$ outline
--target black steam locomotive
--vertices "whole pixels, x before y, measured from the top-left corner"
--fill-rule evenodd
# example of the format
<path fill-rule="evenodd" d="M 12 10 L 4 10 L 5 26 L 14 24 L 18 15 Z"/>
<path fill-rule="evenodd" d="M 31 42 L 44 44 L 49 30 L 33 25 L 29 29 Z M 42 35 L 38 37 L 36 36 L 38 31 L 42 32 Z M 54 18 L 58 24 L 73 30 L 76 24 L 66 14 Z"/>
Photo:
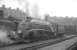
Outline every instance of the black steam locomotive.
<path fill-rule="evenodd" d="M 15 41 L 15 42 L 34 42 L 34 41 L 46 40 L 46 39 L 49 39 L 54 37 L 56 33 L 55 32 L 54 29 L 53 29 L 52 24 L 49 23 L 50 22 L 44 21 L 44 20 L 36 20 L 36 19 L 33 19 L 29 17 L 26 18 L 26 20 L 20 20 L 20 21 L 18 21 L 17 20 L 13 18 L 13 19 L 11 18 L 11 19 L 7 18 L 5 19 L 5 18 L 0 19 L 0 25 L 4 25 L 5 26 L 5 28 L 7 30 L 8 33 L 7 34 L 8 34 L 8 38 L 13 41 Z M 2 16 L 3 14 L 1 14 Z M 12 20 L 11 19 L 12 19 Z"/>
<path fill-rule="evenodd" d="M 33 19 L 31 20 L 27 19 L 27 20 L 22 21 L 18 23 L 19 22 L 14 21 L 16 22 L 12 22 L 15 24 L 15 29 L 9 31 L 9 35 L 8 33 L 10 39 L 15 41 L 18 42 L 22 42 L 20 41 L 25 42 L 30 42 L 44 40 L 49 39 L 55 37 L 55 33 L 56 34 L 52 26 L 49 22 L 42 20 L 37 20 Z"/>

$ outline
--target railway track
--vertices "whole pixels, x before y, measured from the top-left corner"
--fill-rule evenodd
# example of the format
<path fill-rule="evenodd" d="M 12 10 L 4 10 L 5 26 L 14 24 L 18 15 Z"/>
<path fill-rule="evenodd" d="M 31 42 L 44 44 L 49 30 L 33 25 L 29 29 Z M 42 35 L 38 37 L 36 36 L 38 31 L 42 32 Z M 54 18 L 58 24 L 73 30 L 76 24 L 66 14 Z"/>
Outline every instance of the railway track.
<path fill-rule="evenodd" d="M 77 48 L 76 49 L 77 45 L 77 42 L 75 43 L 66 49 L 67 50 L 76 50 Z"/>
<path fill-rule="evenodd" d="M 24 44 L 16 45 L 12 45 L 4 47 L 1 47 L 0 50 L 34 50 L 38 49 L 42 47 L 44 47 L 48 45 L 52 45 L 66 40 L 70 39 L 77 36 L 73 35 L 69 35 L 71 36 L 67 36 L 63 38 L 53 39 L 55 40 L 51 39 L 49 40 L 36 42 L 28 44 Z"/>
<path fill-rule="evenodd" d="M 36 50 L 46 46 L 53 45 L 61 42 L 66 40 L 71 39 L 76 36 L 69 37 L 71 36 L 61 39 L 58 39 L 51 42 L 51 40 L 45 41 L 44 43 L 37 45 L 25 48 L 17 49 L 20 50 Z"/>

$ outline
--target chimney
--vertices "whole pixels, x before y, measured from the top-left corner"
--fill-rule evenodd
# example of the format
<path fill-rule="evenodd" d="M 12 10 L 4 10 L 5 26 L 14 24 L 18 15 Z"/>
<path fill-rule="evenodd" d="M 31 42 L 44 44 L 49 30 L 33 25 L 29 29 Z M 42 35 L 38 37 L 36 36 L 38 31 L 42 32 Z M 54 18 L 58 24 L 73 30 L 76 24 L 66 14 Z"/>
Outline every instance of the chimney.
<path fill-rule="evenodd" d="M 2 8 L 5 8 L 5 5 L 2 5 Z"/>
<path fill-rule="evenodd" d="M 19 11 L 19 8 L 17 8 L 17 11 Z"/>
<path fill-rule="evenodd" d="M 45 21 L 48 21 L 49 15 L 50 14 L 45 14 Z"/>

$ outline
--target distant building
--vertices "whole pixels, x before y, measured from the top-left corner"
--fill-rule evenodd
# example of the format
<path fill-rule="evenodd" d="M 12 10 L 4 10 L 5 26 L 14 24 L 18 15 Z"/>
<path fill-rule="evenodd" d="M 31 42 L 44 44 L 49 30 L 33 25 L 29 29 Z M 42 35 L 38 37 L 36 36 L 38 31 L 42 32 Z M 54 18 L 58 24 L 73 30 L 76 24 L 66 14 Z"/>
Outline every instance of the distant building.
<path fill-rule="evenodd" d="M 18 7 L 15 11 L 15 9 L 7 8 L 6 9 L 5 5 L 2 5 L 2 7 L 0 7 L 0 11 L 1 9 L 4 13 L 4 17 L 7 18 L 9 16 L 11 16 L 17 18 L 22 18 L 26 17 L 26 13 L 21 11 L 21 9 L 20 11 Z"/>

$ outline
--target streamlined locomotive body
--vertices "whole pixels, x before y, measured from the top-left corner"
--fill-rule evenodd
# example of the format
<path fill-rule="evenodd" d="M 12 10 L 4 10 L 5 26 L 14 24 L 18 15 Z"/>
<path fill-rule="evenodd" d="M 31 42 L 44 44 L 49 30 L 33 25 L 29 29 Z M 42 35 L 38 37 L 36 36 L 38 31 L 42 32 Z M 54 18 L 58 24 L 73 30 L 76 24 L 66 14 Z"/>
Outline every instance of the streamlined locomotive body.
<path fill-rule="evenodd" d="M 26 21 L 18 23 L 17 30 L 15 31 L 10 31 L 9 36 L 10 34 L 10 38 L 16 41 L 20 41 L 27 42 L 36 41 L 43 40 L 51 38 L 55 36 L 54 30 L 52 26 L 49 22 L 42 20 L 37 20 L 33 19 L 31 20 L 26 22 Z"/>
<path fill-rule="evenodd" d="M 6 30 L 7 34 L 6 36 L 8 36 L 6 37 L 15 42 L 29 42 L 36 41 L 45 40 L 51 38 L 55 36 L 55 33 L 53 32 L 55 32 L 52 26 L 53 25 L 48 22 L 44 20 L 33 19 L 29 17 L 26 18 L 26 20 L 21 20 L 17 21 L 15 18 L 10 16 L 11 17 L 5 18 L 4 15 L 3 11 L 0 11 L 0 29 L 5 30 Z"/>
<path fill-rule="evenodd" d="M 5 30 L 8 32 L 7 35 L 8 35 L 8 37 L 11 40 L 16 42 L 32 42 L 32 41 L 40 41 L 40 40 L 45 40 L 54 37 L 55 36 L 55 33 L 54 33 L 55 32 L 54 29 L 53 29 L 52 24 L 49 23 L 50 22 L 44 21 L 44 20 L 31 19 L 33 18 L 27 17 L 27 19 L 26 20 L 20 20 L 20 21 L 18 21 L 12 17 L 11 19 L 8 17 L 8 18 L 4 18 L 3 14 L 0 15 L 0 16 L 2 15 L 3 17 L 0 18 L 0 25 L 1 25 L 1 28 L 3 26 Z M 2 12 L 3 13 L 3 12 Z"/>

